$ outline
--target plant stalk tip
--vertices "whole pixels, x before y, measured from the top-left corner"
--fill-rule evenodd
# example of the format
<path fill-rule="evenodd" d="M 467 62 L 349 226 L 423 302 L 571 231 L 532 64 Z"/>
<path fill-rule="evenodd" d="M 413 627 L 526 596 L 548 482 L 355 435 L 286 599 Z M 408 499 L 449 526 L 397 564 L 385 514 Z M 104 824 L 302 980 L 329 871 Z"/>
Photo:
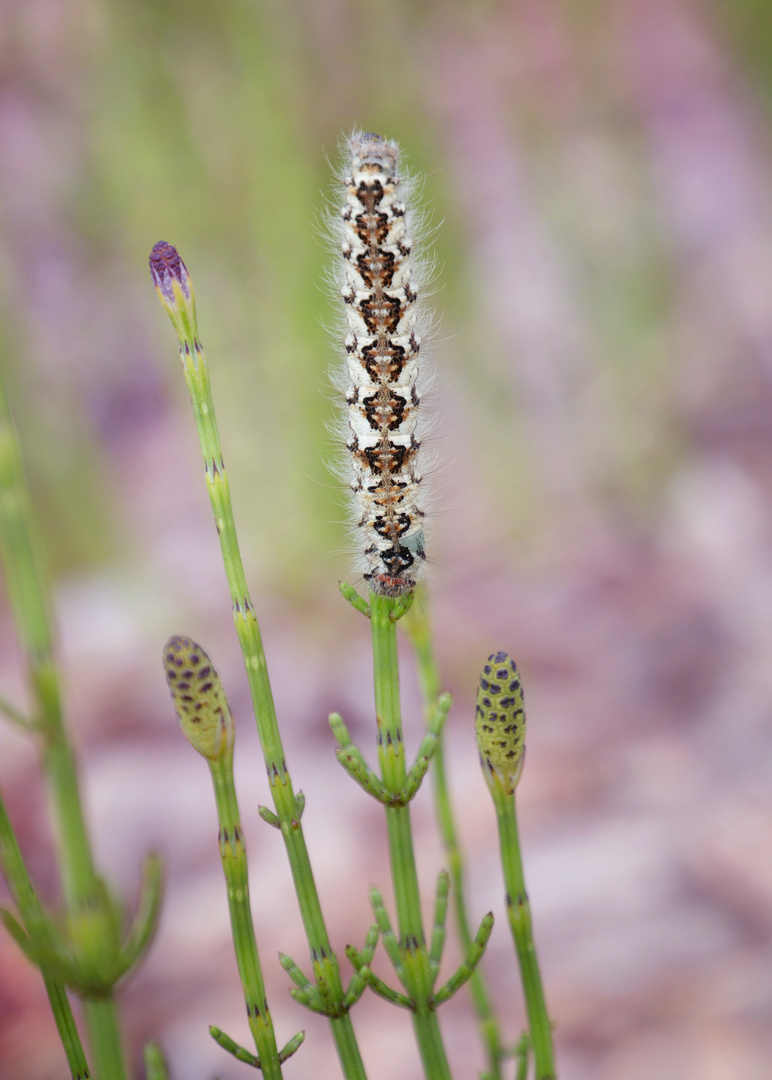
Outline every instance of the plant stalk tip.
<path fill-rule="evenodd" d="M 520 778 L 524 761 L 526 722 L 522 684 L 515 662 L 503 651 L 489 656 L 483 668 L 478 687 L 475 720 L 476 736 L 485 778 L 495 798 L 495 789 L 503 788 L 505 794 L 511 797 Z"/>
<path fill-rule="evenodd" d="M 211 761 L 219 760 L 232 750 L 235 732 L 232 714 L 219 677 L 206 651 L 190 638 L 175 634 L 166 644 L 163 653 L 164 668 L 167 682 L 180 725 L 187 739 L 198 752 Z"/>
<path fill-rule="evenodd" d="M 173 304 L 174 300 L 172 281 L 176 281 L 182 289 L 187 299 L 191 299 L 190 280 L 186 267 L 175 246 L 164 241 L 159 241 L 154 246 L 149 258 L 150 271 L 154 286 L 161 292 L 168 303 Z"/>

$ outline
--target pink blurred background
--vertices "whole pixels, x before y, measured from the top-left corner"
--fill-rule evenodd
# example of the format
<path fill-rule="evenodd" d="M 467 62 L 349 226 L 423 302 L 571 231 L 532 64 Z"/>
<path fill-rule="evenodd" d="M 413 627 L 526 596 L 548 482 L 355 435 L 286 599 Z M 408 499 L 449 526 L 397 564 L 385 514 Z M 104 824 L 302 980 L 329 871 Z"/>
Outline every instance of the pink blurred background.
<path fill-rule="evenodd" d="M 174 338 L 150 287 L 145 260 L 155 240 L 176 242 L 194 279 L 243 550 L 266 647 L 292 778 L 308 797 L 304 824 L 335 949 L 362 941 L 369 922 L 367 887 L 389 883 L 381 814 L 336 766 L 326 715 L 338 709 L 365 752 L 374 748 L 367 626 L 338 596 L 337 579 L 350 575 L 327 425 L 336 410 L 326 373 L 336 360 L 334 305 L 323 282 L 328 253 L 319 236 L 341 133 L 362 126 L 398 140 L 424 182 L 439 327 L 434 344 L 435 504 L 429 587 L 443 682 L 455 695 L 446 744 L 469 863 L 471 917 L 493 910 L 498 922 L 485 962 L 509 1040 L 518 1036 L 524 1017 L 497 866 L 493 813 L 480 777 L 471 725 L 479 667 L 492 650 L 512 652 L 524 674 L 529 718 L 528 759 L 518 799 L 536 938 L 556 1034 L 560 1080 L 767 1080 L 772 1070 L 772 19 L 765 3 L 676 0 L 354 3 L 349 0 L 203 0 L 2 0 L 0 18 L 0 359 L 22 441 L 54 587 L 66 700 L 100 866 L 132 905 L 143 851 L 158 848 L 168 860 L 167 898 L 154 950 L 120 997 L 138 1076 L 142 1041 L 160 1037 L 177 1080 L 245 1075 L 207 1036 L 208 1023 L 248 1039 L 229 934 L 207 770 L 179 736 L 161 673 L 160 648 L 172 632 L 200 639 L 219 667 L 238 719 L 237 777 L 250 859 L 256 927 L 279 1041 L 303 1026 L 307 1043 L 286 1068 L 286 1078 L 340 1076 L 326 1025 L 290 1002 L 277 950 L 306 965 L 306 951 L 280 837 L 256 816 L 269 797 Z M 66 1072 L 40 979 L 0 935 L 0 1078 L 54 1080 Z M 6 724 L 0 727 L 0 784 L 36 885 L 51 904 L 59 897 L 35 748 Z M 420 1076 L 408 1018 L 368 994 L 353 1014 L 371 1080 Z M 440 1012 L 456 1077 L 472 1077 L 484 1060 L 464 993 Z M 422 878 L 428 896 L 443 861 L 426 790 L 414 804 Z M 4 599 L 0 619 L 0 694 L 25 700 L 15 633 Z M 407 654 L 403 673 L 407 747 L 415 751 L 422 731 L 415 674 Z"/>

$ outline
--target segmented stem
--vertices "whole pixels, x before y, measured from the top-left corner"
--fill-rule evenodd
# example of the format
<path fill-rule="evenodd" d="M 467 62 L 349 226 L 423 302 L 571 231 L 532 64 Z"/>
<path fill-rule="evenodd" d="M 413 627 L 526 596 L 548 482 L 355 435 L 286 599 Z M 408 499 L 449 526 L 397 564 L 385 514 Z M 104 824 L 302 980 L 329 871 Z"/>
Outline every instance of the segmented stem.
<path fill-rule="evenodd" d="M 533 936 L 531 911 L 525 885 L 516 814 L 516 788 L 521 776 L 524 762 L 526 721 L 522 683 L 515 663 L 505 652 L 499 652 L 488 657 L 479 682 L 475 723 L 477 739 L 483 773 L 494 803 L 497 818 L 502 866 L 506 891 L 507 914 L 516 950 L 524 993 L 537 1080 L 556 1080 L 552 1035 Z"/>
<path fill-rule="evenodd" d="M 215 794 L 219 824 L 219 847 L 227 888 L 228 902 L 236 956 L 246 1004 L 248 1021 L 258 1054 L 261 1071 L 266 1080 L 281 1080 L 281 1072 L 276 1041 L 259 960 L 250 908 L 247 861 L 233 779 L 232 762 L 221 760 L 210 764 Z"/>
<path fill-rule="evenodd" d="M 10 600 L 24 653 L 33 704 L 33 720 L 41 740 L 41 762 L 54 810 L 58 860 L 68 914 L 74 923 L 81 922 L 101 887 L 96 875 L 81 802 L 74 757 L 64 729 L 57 669 L 54 661 L 48 594 L 41 568 L 23 466 L 4 391 L 0 381 L 0 548 Z M 85 1015 L 91 1043 L 94 1071 L 98 1080 L 124 1080 L 126 1075 L 113 996 L 109 993 L 102 996 L 97 1007 L 86 1001 Z M 63 996 L 55 991 L 59 1003 Z"/>
<path fill-rule="evenodd" d="M 432 775 L 436 814 L 446 855 L 451 882 L 450 892 L 462 956 L 468 956 L 474 940 L 466 908 L 465 877 L 465 860 L 461 849 L 449 791 L 445 765 L 444 740 L 440 735 L 439 745 L 433 758 Z M 426 597 L 420 586 L 410 610 L 399 624 L 410 640 L 415 654 L 427 725 L 435 715 L 440 693 L 439 676 L 435 660 Z M 494 1011 L 486 979 L 479 965 L 471 975 L 469 982 L 470 992 L 479 1023 L 480 1032 L 486 1053 L 486 1073 L 494 1080 L 502 1080 L 502 1062 L 506 1054 L 501 1038 L 500 1023 Z"/>
<path fill-rule="evenodd" d="M 270 1080 L 282 1080 L 279 1056 L 261 968 L 250 908 L 247 854 L 243 837 L 233 774 L 235 729 L 229 705 L 216 669 L 204 649 L 188 637 L 175 636 L 168 641 L 164 649 L 164 665 L 167 681 L 182 729 L 191 744 L 207 760 L 213 784 L 219 827 L 219 850 L 224 873 L 235 954 L 244 995 L 248 1020 L 263 1075 Z"/>
<path fill-rule="evenodd" d="M 44 922 L 44 914 L 28 873 L 3 801 L 0 796 L 0 865 L 25 928 L 31 935 Z M 90 1075 L 83 1047 L 79 1036 L 65 988 L 62 982 L 46 973 L 45 967 L 42 972 L 48 997 L 73 1080 L 89 1080 Z"/>
<path fill-rule="evenodd" d="M 501 858 L 505 881 L 507 914 L 518 958 L 534 1057 L 536 1080 L 556 1080 L 552 1034 L 533 935 L 531 909 L 526 890 L 519 841 L 514 793 L 508 796 L 501 787 L 500 795 L 494 798 L 499 832 Z"/>
<path fill-rule="evenodd" d="M 431 960 L 427 949 L 422 921 L 416 864 L 412 836 L 409 804 L 402 806 L 387 806 L 385 810 L 390 859 L 394 887 L 402 965 L 401 979 L 411 1001 L 417 1042 L 426 1075 L 431 1080 L 449 1080 L 450 1072 L 432 999 L 433 977 Z M 373 649 L 378 755 L 382 781 L 386 789 L 396 796 L 404 789 L 407 773 L 402 730 L 396 633 L 396 623 L 392 616 L 396 605 L 394 599 L 373 593 L 370 598 L 370 617 Z"/>
<path fill-rule="evenodd" d="M 329 942 L 298 811 L 298 802 L 285 761 L 257 616 L 249 596 L 234 521 L 228 480 L 225 470 L 205 354 L 199 340 L 192 283 L 176 249 L 162 241 L 155 246 L 150 260 L 151 272 L 162 305 L 166 309 L 179 336 L 181 361 L 191 400 L 204 463 L 208 491 L 218 533 L 233 610 L 234 621 L 245 664 L 259 734 L 276 813 L 287 852 L 298 902 L 308 941 L 315 977 L 329 1004 L 331 1028 L 345 1076 L 364 1080 L 365 1072 L 344 997 L 337 961 Z"/>

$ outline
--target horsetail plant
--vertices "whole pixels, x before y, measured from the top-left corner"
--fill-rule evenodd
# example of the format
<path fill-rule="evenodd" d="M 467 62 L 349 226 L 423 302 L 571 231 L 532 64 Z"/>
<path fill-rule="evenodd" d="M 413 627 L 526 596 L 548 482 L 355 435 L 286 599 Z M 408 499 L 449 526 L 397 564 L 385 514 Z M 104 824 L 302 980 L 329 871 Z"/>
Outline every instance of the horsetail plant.
<path fill-rule="evenodd" d="M 437 1007 L 450 998 L 472 975 L 483 954 L 493 926 L 493 915 L 486 915 L 459 969 L 439 988 L 436 984 L 444 941 L 448 888 L 448 874 L 441 874 L 436 888 L 434 925 L 429 948 L 423 926 L 409 804 L 417 792 L 438 746 L 441 731 L 451 704 L 450 695 L 442 695 L 412 768 L 407 768 L 402 728 L 396 634 L 397 622 L 406 609 L 405 601 L 371 592 L 368 606 L 372 637 L 379 778 L 369 769 L 360 750 L 354 746 L 338 714 L 330 716 L 332 730 L 341 745 L 337 756 L 346 770 L 368 793 L 384 805 L 399 936 L 395 936 L 380 891 L 371 889 L 370 900 L 383 944 L 405 993 L 390 988 L 369 969 L 354 950 L 347 950 L 352 962 L 374 991 L 387 1000 L 410 1010 L 425 1075 L 432 1080 L 441 1080 L 451 1075 L 438 1023 Z"/>
<path fill-rule="evenodd" d="M 226 883 L 232 932 L 238 968 L 243 988 L 249 1025 L 258 1052 L 257 1056 L 239 1046 L 217 1027 L 209 1031 L 218 1043 L 240 1060 L 260 1069 L 267 1080 L 281 1080 L 281 1065 L 300 1045 L 304 1035 L 298 1034 L 279 1052 L 277 1047 L 260 964 L 250 910 L 247 860 L 233 775 L 235 728 L 231 711 L 218 675 L 206 652 L 189 638 L 174 635 L 164 647 L 164 666 L 167 682 L 183 733 L 195 750 L 207 760 L 212 778 L 219 825 L 219 848 Z"/>
<path fill-rule="evenodd" d="M 310 977 L 292 957 L 278 954 L 296 1002 L 328 1018 L 345 1080 L 367 1080 L 349 1013 L 366 990 L 410 1012 L 423 1071 L 428 1080 L 450 1080 L 451 1072 L 438 1021 L 438 1008 L 469 982 L 487 1058 L 483 1080 L 503 1080 L 506 1051 L 479 965 L 494 925 L 489 912 L 473 936 L 463 897 L 463 865 L 445 774 L 442 735 L 452 702 L 441 692 L 422 595 L 415 599 L 426 560 L 425 493 L 422 471 L 422 331 L 429 321 L 421 309 L 413 252 L 415 221 L 397 144 L 370 133 L 356 133 L 348 140 L 338 238 L 341 257 L 338 283 L 345 313 L 344 432 L 358 565 L 368 595 L 346 582 L 339 589 L 350 605 L 369 620 L 372 645 L 377 769 L 372 768 L 337 714 L 329 716 L 339 762 L 350 777 L 384 808 L 395 918 L 389 914 L 387 893 L 373 886 L 369 895 L 373 921 L 361 947 L 345 946 L 354 973 L 345 987 L 322 914 L 302 826 L 304 795 L 293 787 L 281 740 L 257 617 L 247 589 L 203 346 L 199 340 L 193 283 L 175 247 L 161 241 L 149 256 L 152 281 L 176 331 L 205 467 L 205 475 L 273 803 L 259 815 L 283 836 L 310 953 Z M 37 898 L 2 799 L 0 803 L 0 862 L 18 913 L 2 912 L 3 924 L 42 975 L 73 1080 L 128 1080 L 114 997 L 115 984 L 136 966 L 152 938 L 161 896 L 161 865 L 154 856 L 146 861 L 138 911 L 127 933 L 120 910 L 94 865 L 83 815 L 74 758 L 65 734 L 48 608 L 18 447 L 0 385 L 0 548 L 30 684 L 30 715 L 0 698 L 0 711 L 37 740 L 58 828 L 57 843 L 66 918 L 54 919 Z M 233 777 L 235 722 L 215 668 L 204 650 L 189 638 L 175 636 L 163 649 L 166 677 L 183 733 L 209 766 L 219 824 L 219 843 L 236 957 L 255 1051 L 244 1048 L 216 1026 L 209 1033 L 224 1050 L 272 1080 L 281 1080 L 283 1064 L 303 1042 L 302 1031 L 277 1049 L 250 910 L 247 859 Z M 514 1049 L 516 1080 L 526 1080 L 532 1053 L 536 1080 L 555 1080 L 552 1035 L 534 945 L 517 831 L 514 794 L 523 766 L 525 719 L 519 674 L 506 653 L 490 656 L 479 686 L 476 726 L 481 763 L 497 814 L 508 915 L 524 987 L 528 1027 Z M 436 810 L 450 868 L 437 876 L 431 926 L 425 931 L 409 807 L 430 769 L 434 773 Z M 400 620 L 414 647 L 424 701 L 425 727 L 415 758 L 408 763 L 402 720 L 396 631 Z M 463 960 L 450 976 L 440 981 L 448 909 L 453 902 Z M 159 1045 L 147 1043 L 144 1056 L 147 1080 L 168 1080 L 168 1069 Z M 71 1009 L 72 992 L 82 999 L 91 1071 Z M 372 964 L 380 941 L 398 982 L 376 975 Z"/>
<path fill-rule="evenodd" d="M 0 703 L 7 717 L 37 737 L 42 771 L 48 788 L 56 827 L 56 844 L 66 915 L 64 925 L 43 910 L 29 878 L 7 814 L 0 811 L 0 861 L 20 918 L 3 911 L 2 922 L 30 961 L 41 970 L 70 1068 L 74 1080 L 91 1076 L 65 991 L 73 991 L 82 1001 L 95 1080 L 123 1080 L 127 1075 L 114 997 L 115 984 L 136 967 L 150 942 L 157 922 L 162 886 L 161 862 L 153 855 L 146 859 L 138 909 L 132 927 L 124 935 L 122 911 L 95 867 L 82 808 L 74 756 L 65 730 L 46 590 L 19 448 L 9 415 L 4 390 L 0 384 L 0 549 L 8 592 L 25 659 L 31 702 L 30 716 L 6 702 Z"/>
<path fill-rule="evenodd" d="M 435 987 L 444 938 L 448 888 L 448 875 L 441 875 L 437 886 L 434 929 L 428 949 L 423 925 L 409 806 L 436 750 L 451 701 L 448 695 L 440 697 L 414 766 L 407 770 L 402 727 L 396 633 L 397 622 L 410 609 L 417 580 L 425 562 L 424 511 L 421 498 L 419 357 L 423 316 L 413 269 L 409 190 L 401 175 L 398 145 L 371 133 L 355 133 L 348 142 L 349 159 L 343 181 L 345 199 L 340 213 L 341 293 L 346 315 L 346 423 L 355 534 L 358 539 L 363 577 L 370 590 L 369 603 L 346 584 L 342 594 L 371 622 L 379 779 L 369 770 L 360 751 L 353 746 L 339 717 L 331 717 L 332 729 L 341 744 L 339 759 L 359 785 L 384 804 L 399 937 L 394 935 L 381 895 L 373 889 L 370 899 L 385 948 L 405 993 L 390 988 L 368 971 L 370 986 L 391 1002 L 410 1009 L 425 1075 L 433 1080 L 446 1080 L 450 1072 L 435 1009 L 473 975 L 493 926 L 492 914 L 486 915 L 459 970 L 440 988 Z"/>
<path fill-rule="evenodd" d="M 2 799 L 0 797 L 0 866 L 7 881 L 20 918 L 21 925 L 6 911 L 2 912 L 3 922 L 11 934 L 26 949 L 28 940 L 48 945 L 52 937 L 52 931 L 30 879 Z M 50 973 L 46 964 L 42 961 L 40 968 L 49 1001 L 73 1080 L 89 1080 L 91 1075 L 63 981 Z"/>
<path fill-rule="evenodd" d="M 301 821 L 304 804 L 302 793 L 295 793 L 285 759 L 256 612 L 249 595 L 235 527 L 228 480 L 225 471 L 206 358 L 199 339 L 193 286 L 186 268 L 175 247 L 162 241 L 155 245 L 150 257 L 151 274 L 160 302 L 168 314 L 179 338 L 180 357 L 190 396 L 205 467 L 205 473 L 231 599 L 235 627 L 244 658 L 259 738 L 264 756 L 275 809 L 262 808 L 261 815 L 267 823 L 280 830 L 286 849 L 311 956 L 313 981 L 305 979 L 303 1005 L 328 1017 L 341 1064 L 347 1080 L 364 1080 L 366 1074 L 349 1014 L 351 987 L 345 992 L 342 984 L 337 958 L 330 944 L 306 846 Z M 356 987 L 362 982 L 355 976 Z"/>
<path fill-rule="evenodd" d="M 145 1045 L 144 1050 L 144 1060 L 146 1080 L 169 1080 L 169 1074 L 167 1062 L 162 1050 L 157 1043 L 151 1042 Z"/>
<path fill-rule="evenodd" d="M 443 738 L 441 733 L 432 762 L 432 775 L 436 816 L 448 863 L 451 895 L 459 944 L 464 955 L 470 952 L 473 942 L 465 896 L 465 867 L 446 772 Z M 412 646 L 415 655 L 427 726 L 431 724 L 440 700 L 440 679 L 434 655 L 426 592 L 420 585 L 410 609 L 400 623 Z M 478 1019 L 479 1028 L 487 1059 L 485 1072 L 481 1074 L 481 1080 L 502 1080 L 502 1064 L 508 1053 L 502 1042 L 500 1027 L 482 967 L 478 965 L 469 980 L 470 994 Z"/>
<path fill-rule="evenodd" d="M 480 678 L 477 697 L 475 726 L 481 764 L 496 812 L 508 918 L 517 954 L 524 993 L 537 1080 L 555 1080 L 552 1034 L 533 937 L 530 903 L 526 892 L 516 814 L 515 793 L 524 765 L 526 723 L 521 679 L 514 661 L 503 651 L 488 657 Z"/>

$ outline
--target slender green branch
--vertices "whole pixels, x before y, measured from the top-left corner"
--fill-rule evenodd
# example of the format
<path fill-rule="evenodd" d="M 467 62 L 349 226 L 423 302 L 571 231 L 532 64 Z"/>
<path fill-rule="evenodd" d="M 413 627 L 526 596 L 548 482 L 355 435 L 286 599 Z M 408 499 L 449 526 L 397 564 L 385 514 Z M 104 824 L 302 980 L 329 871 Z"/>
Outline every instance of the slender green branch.
<path fill-rule="evenodd" d="M 361 974 L 363 968 L 369 969 L 372 962 L 379 938 L 379 929 L 377 924 L 373 924 L 369 929 L 362 950 L 357 950 L 352 946 L 347 946 L 345 952 L 355 970 L 346 994 L 346 1003 L 349 1008 L 360 998 L 367 985 L 367 978 Z"/>
<path fill-rule="evenodd" d="M 488 913 L 483 919 L 468 954 L 457 970 L 445 984 L 435 993 L 435 1001 L 438 1006 L 455 994 L 459 988 L 469 980 L 483 955 L 493 928 L 494 921 L 492 913 Z"/>
<path fill-rule="evenodd" d="M 121 962 L 125 971 L 135 967 L 150 945 L 157 925 L 163 893 L 163 863 L 157 855 L 151 853 L 145 857 L 142 872 L 142 879 L 137 910 L 121 949 Z"/>
<path fill-rule="evenodd" d="M 390 919 L 381 895 L 377 888 L 371 888 L 370 893 L 370 901 L 383 946 L 392 964 L 399 979 L 404 982 L 403 955 L 401 946 L 393 932 Z"/>
<path fill-rule="evenodd" d="M 282 1077 L 277 1047 L 257 950 L 250 910 L 246 852 L 244 845 L 232 772 L 232 760 L 222 759 L 211 764 L 220 831 L 220 853 L 227 885 L 228 900 L 239 971 L 244 990 L 248 1021 L 255 1042 L 263 1076 L 272 1080 Z"/>
<path fill-rule="evenodd" d="M 237 1060 L 256 1068 L 260 1068 L 260 1063 L 259 1059 L 256 1055 L 242 1047 L 218 1027 L 214 1025 L 210 1025 L 209 1030 L 210 1035 L 218 1045 L 229 1053 Z"/>
<path fill-rule="evenodd" d="M 35 732 L 35 725 L 22 711 L 18 709 L 4 698 L 0 697 L 0 712 L 12 723 L 19 728 L 28 732 Z"/>
<path fill-rule="evenodd" d="M 75 765 L 63 728 L 58 678 L 54 662 L 47 589 L 44 581 L 20 453 L 10 417 L 3 387 L 0 382 L 0 547 L 9 596 L 24 654 L 33 702 L 34 720 L 43 736 L 43 760 L 54 803 L 64 888 L 69 910 L 75 910 L 90 893 L 94 872 L 77 783 Z"/>
<path fill-rule="evenodd" d="M 0 382 L 0 554 L 5 569 L 8 592 L 25 659 L 32 700 L 33 722 L 41 738 L 41 759 L 54 811 L 58 860 L 71 927 L 83 929 L 103 893 L 95 871 L 81 801 L 74 758 L 64 730 L 57 670 L 54 662 L 48 595 L 44 580 L 20 452 L 8 410 L 4 389 Z M 112 993 L 107 991 L 96 1004 L 86 1002 L 85 1015 L 90 1035 L 94 1070 L 98 1080 L 124 1080 L 126 1073 Z M 90 936 L 92 952 L 86 963 L 112 962 L 112 941 L 103 939 L 93 927 Z M 84 938 L 74 942 L 77 956 L 84 943 Z"/>
<path fill-rule="evenodd" d="M 83 1008 L 90 1037 L 91 1052 L 96 1076 L 99 1080 L 108 1080 L 126 1077 L 127 1073 L 122 1050 L 122 1042 L 117 1012 L 113 995 L 109 994 L 104 997 L 83 997 Z"/>
<path fill-rule="evenodd" d="M 175 248 L 159 242 L 151 253 L 151 273 L 160 299 L 178 334 L 182 365 L 191 400 L 204 462 L 207 485 L 232 603 L 235 626 L 245 663 L 259 736 L 267 768 L 275 811 L 287 852 L 301 914 L 309 946 L 317 986 L 327 1004 L 333 1036 L 345 1076 L 351 1080 L 364 1080 L 366 1074 L 344 999 L 344 993 L 337 962 L 326 930 L 301 823 L 297 800 L 285 760 L 258 621 L 248 590 L 239 548 L 205 356 L 199 340 L 192 285 L 186 269 Z"/>
<path fill-rule="evenodd" d="M 451 895 L 458 937 L 463 955 L 469 955 L 473 945 L 473 937 L 466 908 L 464 855 L 461 850 L 448 784 L 445 762 L 444 743 L 440 735 L 432 761 L 432 777 L 436 814 L 445 851 L 451 880 Z M 410 640 L 415 653 L 427 724 L 431 725 L 440 701 L 440 682 L 432 644 L 432 638 L 425 591 L 419 587 L 412 607 L 400 624 Z M 507 1053 L 502 1043 L 499 1021 L 495 1014 L 484 973 L 479 966 L 474 969 L 469 981 L 470 992 L 479 1023 L 480 1032 L 486 1053 L 486 1071 L 493 1080 L 502 1080 L 502 1063 Z"/>
<path fill-rule="evenodd" d="M 352 741 L 348 732 L 339 714 L 334 713 L 329 716 L 329 723 L 333 734 L 340 744 L 336 751 L 336 757 L 343 767 L 359 786 L 379 802 L 389 803 L 391 798 L 388 792 L 377 776 L 367 764 L 361 752 Z"/>
<path fill-rule="evenodd" d="M 556 1075 L 554 1066 L 551 1029 L 533 937 L 531 911 L 525 885 L 517 825 L 515 798 L 514 793 L 496 802 L 497 821 L 499 830 L 501 857 L 506 889 L 507 914 L 518 957 L 525 998 L 536 1071 L 536 1080 L 554 1080 Z"/>
<path fill-rule="evenodd" d="M 449 877 L 446 871 L 442 871 L 438 877 L 436 889 L 433 919 L 433 926 L 430 950 L 430 960 L 433 979 L 436 979 L 444 946 L 446 934 L 446 923 L 449 887 Z"/>
<path fill-rule="evenodd" d="M 382 980 L 367 966 L 361 969 L 371 989 L 384 1000 L 399 1007 L 412 1010 L 414 1006 L 410 998 L 390 987 Z"/>
<path fill-rule="evenodd" d="M 280 952 L 279 957 L 280 964 L 289 977 L 301 991 L 308 992 L 315 989 L 308 979 L 296 963 L 288 956 Z"/>
<path fill-rule="evenodd" d="M 556 1080 L 551 1027 L 533 937 L 530 905 L 526 891 L 516 816 L 516 788 L 523 769 L 526 725 L 522 686 L 515 663 L 505 652 L 491 655 L 484 666 L 478 690 L 475 727 L 483 772 L 496 810 L 508 918 L 516 950 L 524 993 L 537 1080 Z"/>
<path fill-rule="evenodd" d="M 43 977 L 46 991 L 60 1038 L 65 1052 L 73 1080 L 90 1080 L 91 1076 L 65 987 L 60 981 L 49 977 L 43 971 Z"/>
<path fill-rule="evenodd" d="M 391 867 L 394 886 L 402 967 L 401 980 L 412 1003 L 415 1033 L 426 1076 L 432 1080 L 441 1080 L 451 1077 L 432 997 L 433 979 L 432 965 L 424 936 L 410 816 L 410 804 L 385 807 Z M 407 772 L 402 731 L 395 614 L 403 612 L 408 605 L 371 592 L 370 599 L 370 617 L 374 663 L 374 678 L 378 753 L 382 782 L 389 793 L 395 798 L 405 789 Z"/>
<path fill-rule="evenodd" d="M 169 1080 L 168 1067 L 163 1053 L 160 1047 L 157 1043 L 152 1042 L 145 1044 L 144 1051 L 144 1061 L 146 1073 L 146 1080 Z"/>
<path fill-rule="evenodd" d="M 167 682 L 182 730 L 191 745 L 207 760 L 213 784 L 219 827 L 219 846 L 226 886 L 234 948 L 245 1000 L 248 1020 L 263 1075 L 270 1080 L 282 1080 L 279 1056 L 262 973 L 250 910 L 248 866 L 233 775 L 235 728 L 230 708 L 219 677 L 211 660 L 203 648 L 188 637 L 175 636 L 168 641 L 164 649 L 164 666 Z"/>
<path fill-rule="evenodd" d="M 531 1047 L 530 1037 L 527 1033 L 523 1033 L 515 1048 L 516 1072 L 516 1080 L 527 1080 L 529 1058 L 529 1054 Z"/>
<path fill-rule="evenodd" d="M 29 935 L 39 934 L 46 921 L 42 908 L 28 874 L 2 798 L 0 798 L 0 865 L 21 918 Z M 52 976 L 43 966 L 41 971 L 59 1035 L 65 1052 L 73 1080 L 87 1080 L 90 1076 L 87 1062 L 64 986 L 61 980 Z"/>
<path fill-rule="evenodd" d="M 305 1033 L 302 1031 L 295 1034 L 284 1046 L 280 1051 L 279 1056 L 280 1063 L 282 1064 L 292 1056 L 302 1044 L 305 1038 Z"/>

